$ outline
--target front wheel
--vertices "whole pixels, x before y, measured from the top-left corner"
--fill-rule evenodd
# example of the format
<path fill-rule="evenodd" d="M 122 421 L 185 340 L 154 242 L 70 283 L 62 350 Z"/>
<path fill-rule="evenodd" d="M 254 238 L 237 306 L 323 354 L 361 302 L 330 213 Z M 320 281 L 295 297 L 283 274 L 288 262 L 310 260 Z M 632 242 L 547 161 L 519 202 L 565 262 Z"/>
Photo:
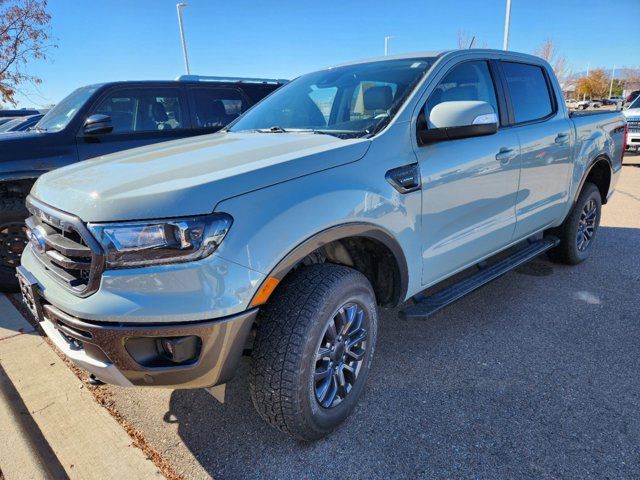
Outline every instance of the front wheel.
<path fill-rule="evenodd" d="M 258 329 L 254 345 L 250 383 L 251 396 L 256 410 L 268 424 L 300 440 L 309 441 L 318 439 L 328 434 L 344 421 L 355 407 L 364 387 L 375 348 L 377 329 L 377 310 L 374 292 L 367 278 L 359 272 L 350 268 L 331 264 L 320 264 L 301 268 L 290 275 L 274 294 L 271 300 L 260 312 Z"/>
<path fill-rule="evenodd" d="M 24 199 L 16 198 L 0 198 L 0 292 L 6 292 L 17 291 L 18 287 L 18 283 L 16 277 L 16 268 L 20 263 L 20 257 L 28 241 L 26 234 L 25 218 L 27 217 L 28 213 L 24 205 Z"/>
<path fill-rule="evenodd" d="M 561 239 L 559 245 L 548 252 L 549 257 L 553 260 L 562 263 L 573 265 L 580 263 L 589 257 L 595 236 L 600 223 L 602 202 L 600 193 L 595 184 L 586 183 L 572 209 L 562 225 L 550 232 L 556 235 Z"/>

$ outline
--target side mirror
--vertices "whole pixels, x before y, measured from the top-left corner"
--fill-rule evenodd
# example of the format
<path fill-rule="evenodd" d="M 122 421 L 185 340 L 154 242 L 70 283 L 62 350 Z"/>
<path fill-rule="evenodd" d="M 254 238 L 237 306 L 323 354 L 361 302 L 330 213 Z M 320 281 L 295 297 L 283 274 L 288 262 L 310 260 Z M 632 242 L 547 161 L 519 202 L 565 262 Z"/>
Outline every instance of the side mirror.
<path fill-rule="evenodd" d="M 465 138 L 488 135 L 496 133 L 498 128 L 498 118 L 493 108 L 489 103 L 481 101 L 450 101 L 437 104 L 429 113 L 428 121 L 426 121 L 426 114 L 422 114 L 422 121 L 418 121 L 417 132 L 421 144 L 424 145 L 435 142 Z"/>
<path fill-rule="evenodd" d="M 104 134 L 112 132 L 113 128 L 111 117 L 107 115 L 101 114 L 95 114 L 88 117 L 85 122 L 83 128 L 83 133 L 86 135 L 93 135 Z"/>

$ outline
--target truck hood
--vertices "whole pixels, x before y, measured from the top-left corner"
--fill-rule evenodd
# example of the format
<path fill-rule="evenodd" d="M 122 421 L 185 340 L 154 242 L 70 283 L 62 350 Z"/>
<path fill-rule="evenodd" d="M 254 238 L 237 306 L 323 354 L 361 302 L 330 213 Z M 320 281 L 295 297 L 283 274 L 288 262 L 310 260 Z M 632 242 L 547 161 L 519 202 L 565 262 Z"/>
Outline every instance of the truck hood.
<path fill-rule="evenodd" d="M 221 133 L 157 144 L 96 158 L 58 169 L 41 176 L 33 187 L 32 195 L 51 206 L 76 215 L 85 221 L 102 222 L 186 216 L 210 213 L 221 200 L 322 170 L 359 160 L 364 156 L 370 144 L 366 139 L 340 139 L 332 136 L 309 133 L 248 133 Z"/>

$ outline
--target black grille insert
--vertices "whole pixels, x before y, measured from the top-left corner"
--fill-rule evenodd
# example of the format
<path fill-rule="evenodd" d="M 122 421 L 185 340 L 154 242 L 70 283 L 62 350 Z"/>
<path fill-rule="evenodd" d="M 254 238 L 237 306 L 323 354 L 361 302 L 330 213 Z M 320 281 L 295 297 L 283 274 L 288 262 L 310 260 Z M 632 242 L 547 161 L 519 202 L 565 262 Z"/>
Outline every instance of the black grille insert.
<path fill-rule="evenodd" d="M 30 233 L 36 233 L 36 240 L 32 240 L 33 252 L 51 276 L 75 294 L 81 296 L 89 295 L 97 290 L 104 265 L 104 258 L 100 246 L 87 229 L 84 223 L 77 217 L 49 206 L 29 195 L 26 204 L 32 216 L 25 220 Z"/>

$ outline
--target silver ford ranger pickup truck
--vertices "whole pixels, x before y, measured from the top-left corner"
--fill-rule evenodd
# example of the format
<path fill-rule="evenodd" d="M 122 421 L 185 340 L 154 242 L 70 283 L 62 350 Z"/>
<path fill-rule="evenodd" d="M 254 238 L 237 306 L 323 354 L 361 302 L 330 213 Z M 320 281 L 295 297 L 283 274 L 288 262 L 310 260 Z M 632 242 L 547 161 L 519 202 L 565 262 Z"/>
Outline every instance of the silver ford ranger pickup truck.
<path fill-rule="evenodd" d="M 298 439 L 313 440 L 330 433 L 350 414 L 363 391 L 375 351 L 379 309 L 403 304 L 402 317 L 424 318 L 485 283 L 545 251 L 555 261 L 577 265 L 590 255 L 602 212 L 620 174 L 626 124 L 619 111 L 572 117 L 568 112 L 557 80 L 547 62 L 529 55 L 494 50 L 463 50 L 389 57 L 351 63 L 303 75 L 271 94 L 219 133 L 149 146 L 96 158 L 47 173 L 36 182 L 27 201 L 29 242 L 17 271 L 23 296 L 48 336 L 70 360 L 100 381 L 126 386 L 209 388 L 220 397 L 244 352 L 251 355 L 250 396 L 263 420 Z"/>

